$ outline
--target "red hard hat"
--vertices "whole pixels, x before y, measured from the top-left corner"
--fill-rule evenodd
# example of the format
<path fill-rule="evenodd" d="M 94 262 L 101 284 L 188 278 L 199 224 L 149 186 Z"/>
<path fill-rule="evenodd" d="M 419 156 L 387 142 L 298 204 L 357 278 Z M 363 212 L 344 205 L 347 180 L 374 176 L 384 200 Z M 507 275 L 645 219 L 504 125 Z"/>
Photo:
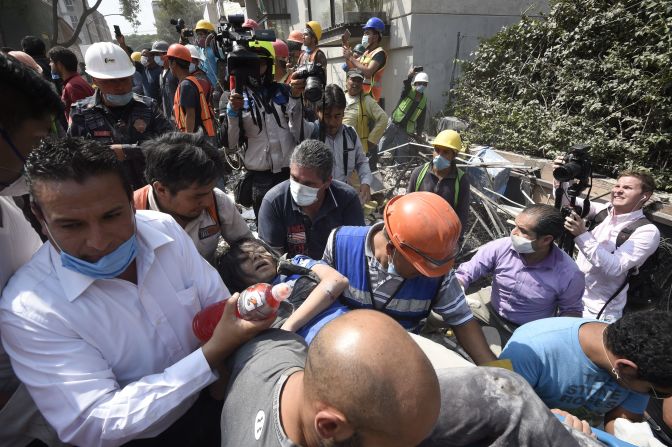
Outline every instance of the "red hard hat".
<path fill-rule="evenodd" d="M 303 43 L 304 39 L 303 36 L 303 32 L 298 30 L 294 30 L 292 31 L 291 31 L 287 39 L 288 41 L 292 41 L 296 42 Z"/>
<path fill-rule="evenodd" d="M 258 23 L 254 20 L 249 18 L 245 20 L 242 26 L 242 28 L 248 28 L 252 30 L 255 30 L 259 27 Z"/>
<path fill-rule="evenodd" d="M 289 49 L 287 44 L 283 41 L 279 39 L 276 39 L 273 43 L 273 47 L 275 51 L 275 54 L 276 58 L 280 58 L 287 59 L 289 58 Z"/>
<path fill-rule="evenodd" d="M 178 43 L 174 43 L 168 48 L 167 55 L 168 57 L 172 57 L 186 61 L 190 63 L 192 58 L 189 49 L 185 46 Z"/>
<path fill-rule="evenodd" d="M 384 210 L 384 224 L 391 242 L 399 253 L 423 275 L 429 277 L 436 277 L 444 275 L 450 271 L 454 264 L 454 259 L 459 247 L 458 242 L 461 230 L 460 220 L 448 202 L 440 196 L 432 192 L 414 192 L 401 196 L 396 196 L 389 201 Z"/>

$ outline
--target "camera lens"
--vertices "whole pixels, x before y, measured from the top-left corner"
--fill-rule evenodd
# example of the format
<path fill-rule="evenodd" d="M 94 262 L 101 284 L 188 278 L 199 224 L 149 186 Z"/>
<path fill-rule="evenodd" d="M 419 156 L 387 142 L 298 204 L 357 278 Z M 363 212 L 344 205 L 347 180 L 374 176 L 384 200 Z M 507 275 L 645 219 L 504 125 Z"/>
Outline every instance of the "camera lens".
<path fill-rule="evenodd" d="M 320 100 L 322 96 L 322 85 L 318 77 L 314 76 L 309 76 L 306 81 L 306 86 L 304 91 L 304 95 L 307 100 L 311 102 L 316 102 Z"/>
<path fill-rule="evenodd" d="M 567 182 L 575 178 L 579 177 L 582 171 L 581 165 L 575 162 L 571 161 L 553 170 L 553 175 L 555 179 L 561 182 Z"/>

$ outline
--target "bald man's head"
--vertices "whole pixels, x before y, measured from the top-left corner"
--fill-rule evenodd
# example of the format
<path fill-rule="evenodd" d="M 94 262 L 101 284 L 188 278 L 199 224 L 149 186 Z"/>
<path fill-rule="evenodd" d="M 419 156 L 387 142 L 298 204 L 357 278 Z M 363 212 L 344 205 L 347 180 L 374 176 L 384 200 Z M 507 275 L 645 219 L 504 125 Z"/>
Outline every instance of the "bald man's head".
<path fill-rule="evenodd" d="M 305 400 L 318 412 L 327 407 L 342 413 L 359 445 L 394 445 L 416 445 L 429 435 L 439 414 L 440 404 L 440 390 L 435 372 L 424 353 L 398 323 L 381 312 L 369 310 L 356 310 L 334 320 L 325 326 L 314 339 L 309 348 L 304 377 Z M 316 413 L 315 427 L 322 438 L 326 438 L 320 430 Z"/>

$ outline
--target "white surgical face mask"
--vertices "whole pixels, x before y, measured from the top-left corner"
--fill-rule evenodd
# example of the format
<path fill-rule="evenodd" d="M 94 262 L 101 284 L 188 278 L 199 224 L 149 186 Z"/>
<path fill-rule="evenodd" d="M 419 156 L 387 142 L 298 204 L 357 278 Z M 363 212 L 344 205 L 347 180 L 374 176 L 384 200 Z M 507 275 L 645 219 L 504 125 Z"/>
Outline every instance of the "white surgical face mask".
<path fill-rule="evenodd" d="M 317 201 L 318 197 L 319 188 L 315 188 L 307 186 L 295 181 L 290 178 L 290 192 L 295 203 L 300 206 L 307 206 L 311 205 Z"/>
<path fill-rule="evenodd" d="M 191 73 L 195 72 L 197 68 L 195 64 L 194 63 L 190 63 L 189 68 L 189 72 Z"/>
<path fill-rule="evenodd" d="M 369 43 L 369 36 L 367 35 L 363 35 L 361 42 L 364 47 L 367 48 Z"/>
<path fill-rule="evenodd" d="M 155 64 L 159 66 L 163 66 L 163 61 L 161 57 L 162 56 L 154 56 L 154 58 Z"/>
<path fill-rule="evenodd" d="M 513 246 L 514 250 L 520 254 L 530 254 L 535 252 L 533 245 L 533 241 L 525 238 L 521 236 L 511 234 L 512 248 Z"/>
<path fill-rule="evenodd" d="M 0 196 L 15 197 L 21 196 L 29 193 L 29 190 L 26 181 L 25 175 L 22 174 L 18 179 L 8 186 L 0 190 Z"/>
<path fill-rule="evenodd" d="M 140 62 L 143 66 L 147 66 L 149 63 L 148 57 L 146 56 L 141 56 L 140 61 Z"/>

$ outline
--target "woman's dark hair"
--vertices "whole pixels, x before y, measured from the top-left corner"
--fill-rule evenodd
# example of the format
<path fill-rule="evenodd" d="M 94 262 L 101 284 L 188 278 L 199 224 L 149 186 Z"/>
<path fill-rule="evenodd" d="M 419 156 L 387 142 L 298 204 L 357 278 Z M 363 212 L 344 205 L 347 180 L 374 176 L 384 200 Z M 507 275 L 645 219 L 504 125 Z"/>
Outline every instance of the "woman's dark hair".
<path fill-rule="evenodd" d="M 76 72 L 78 68 L 78 61 L 77 57 L 74 52 L 66 48 L 60 46 L 56 46 L 51 48 L 47 54 L 47 55 L 54 63 L 59 62 L 70 72 Z"/>
<path fill-rule="evenodd" d="M 195 133 L 172 132 L 144 142 L 141 147 L 145 158 L 145 176 L 150 185 L 154 181 L 160 181 L 173 195 L 182 190 L 188 188 L 195 183 L 202 186 L 209 184 L 221 176 L 223 169 L 222 161 L 217 150 L 207 142 L 204 134 L 200 131 Z"/>
<path fill-rule="evenodd" d="M 659 310 L 629 313 L 606 328 L 606 347 L 617 356 L 629 360 L 636 364 L 639 378 L 666 389 L 672 384 L 672 356 L 669 351 L 672 344 L 672 313 Z"/>
<path fill-rule="evenodd" d="M 232 245 L 230 249 L 217 258 L 215 262 L 215 266 L 225 284 L 231 293 L 241 292 L 249 286 L 252 285 L 244 275 L 241 268 L 242 260 L 250 253 L 243 249 L 250 246 L 257 247 L 262 247 L 266 249 L 277 263 L 279 256 L 273 249 L 260 239 L 247 238 L 238 241 Z"/>

